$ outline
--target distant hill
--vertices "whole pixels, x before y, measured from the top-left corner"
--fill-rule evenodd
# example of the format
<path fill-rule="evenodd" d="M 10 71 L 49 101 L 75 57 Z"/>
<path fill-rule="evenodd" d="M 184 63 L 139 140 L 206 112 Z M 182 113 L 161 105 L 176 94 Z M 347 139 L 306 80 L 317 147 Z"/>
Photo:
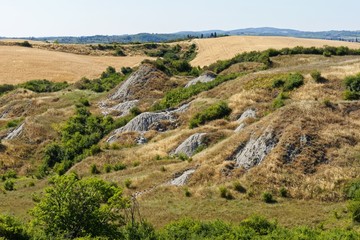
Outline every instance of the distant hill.
<path fill-rule="evenodd" d="M 45 41 L 57 41 L 60 43 L 77 43 L 81 44 L 92 43 L 107 43 L 118 42 L 122 43 L 147 42 L 164 42 L 173 41 L 181 39 L 194 38 L 206 38 L 220 36 L 282 36 L 304 38 L 351 41 L 360 41 L 360 31 L 321 31 L 317 32 L 293 30 L 294 29 L 282 29 L 267 27 L 263 27 L 261 28 L 250 28 L 231 30 L 227 31 L 221 30 L 193 31 L 185 31 L 167 34 L 149 33 L 142 33 L 131 35 L 111 35 L 113 36 L 105 35 L 86 36 L 76 37 L 67 36 L 51 37 L 43 37 L 37 38 L 31 37 L 26 38 L 22 37 L 22 39 Z"/>

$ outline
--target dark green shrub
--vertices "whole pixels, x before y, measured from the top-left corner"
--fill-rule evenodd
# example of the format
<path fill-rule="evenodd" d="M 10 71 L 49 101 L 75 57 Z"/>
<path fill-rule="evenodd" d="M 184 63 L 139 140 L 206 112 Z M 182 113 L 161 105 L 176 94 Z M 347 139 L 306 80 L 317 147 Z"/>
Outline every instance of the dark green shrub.
<path fill-rule="evenodd" d="M 344 99 L 347 100 L 359 100 L 360 98 L 360 93 L 347 90 L 345 90 L 343 96 L 344 94 Z"/>
<path fill-rule="evenodd" d="M 53 82 L 43 79 L 45 80 L 35 80 L 29 81 L 19 85 L 19 87 L 20 87 L 31 90 L 32 91 L 40 93 L 49 92 L 56 92 L 64 89 L 68 87 L 70 85 L 66 82 Z"/>
<path fill-rule="evenodd" d="M 126 165 L 122 163 L 117 163 L 119 164 L 115 164 L 113 167 L 114 171 L 119 171 L 124 170 L 128 167 Z"/>
<path fill-rule="evenodd" d="M 27 41 L 25 41 L 23 42 L 18 43 L 16 44 L 23 47 L 27 47 L 32 48 L 32 44 L 31 44 Z"/>
<path fill-rule="evenodd" d="M 191 193 L 188 188 L 185 188 L 184 191 L 186 197 L 191 197 L 192 194 Z"/>
<path fill-rule="evenodd" d="M 17 174 L 15 170 L 11 169 L 9 170 L 4 174 L 3 175 L 4 178 L 7 179 L 15 179 L 17 178 Z"/>
<path fill-rule="evenodd" d="M 114 55 L 117 56 L 126 56 L 125 52 L 122 50 L 124 49 L 118 48 L 114 50 L 116 51 L 115 52 Z"/>
<path fill-rule="evenodd" d="M 315 70 L 310 73 L 312 74 L 310 74 L 313 79 L 316 83 L 320 83 L 324 80 L 323 79 L 320 72 L 316 70 Z"/>
<path fill-rule="evenodd" d="M 93 174 L 99 174 L 100 172 L 95 164 L 92 164 L 90 168 L 90 173 Z"/>
<path fill-rule="evenodd" d="M 243 187 L 240 182 L 234 182 L 233 185 L 234 188 L 237 192 L 242 193 L 246 193 L 246 188 Z"/>
<path fill-rule="evenodd" d="M 284 86 L 285 82 L 285 81 L 281 79 L 278 79 L 274 80 L 274 81 L 272 85 L 273 88 L 279 88 Z"/>
<path fill-rule="evenodd" d="M 112 166 L 108 164 L 107 163 L 104 167 L 104 171 L 107 173 L 110 173 L 112 170 Z"/>
<path fill-rule="evenodd" d="M 133 71 L 133 69 L 129 67 L 122 67 L 121 69 L 121 73 L 125 75 L 128 75 L 132 73 Z"/>
<path fill-rule="evenodd" d="M 224 199 L 230 200 L 234 199 L 234 198 L 230 191 L 224 186 L 220 187 L 219 186 L 220 197 L 222 198 L 226 198 Z"/>
<path fill-rule="evenodd" d="M 360 223 L 360 200 L 356 199 L 358 200 L 352 201 L 348 204 L 348 208 L 351 214 L 352 220 L 355 222 Z"/>
<path fill-rule="evenodd" d="M 19 125 L 23 120 L 21 117 L 20 119 L 10 120 L 10 121 L 6 123 L 6 128 L 13 128 L 19 126 Z"/>
<path fill-rule="evenodd" d="M 124 182 L 125 187 L 129 189 L 132 188 L 132 183 L 131 179 L 126 179 Z"/>
<path fill-rule="evenodd" d="M 356 74 L 358 75 L 350 76 L 346 77 L 344 81 L 346 87 L 349 91 L 356 92 L 360 92 L 360 74 Z"/>
<path fill-rule="evenodd" d="M 294 73 L 296 74 L 291 74 L 288 76 L 286 81 L 284 85 L 284 90 L 286 91 L 290 91 L 303 85 L 304 83 L 304 77 L 299 73 Z"/>
<path fill-rule="evenodd" d="M 4 185 L 4 189 L 8 191 L 12 191 L 14 190 L 14 186 L 15 184 L 13 180 L 9 179 L 7 179 L 6 181 L 5 179 Z"/>
<path fill-rule="evenodd" d="M 88 107 L 91 105 L 88 99 L 84 98 L 82 98 L 81 97 L 80 102 L 83 106 Z"/>
<path fill-rule="evenodd" d="M 210 121 L 226 117 L 230 114 L 232 110 L 228 107 L 227 103 L 222 101 L 222 102 L 217 103 L 198 113 L 190 120 L 190 128 L 194 128 L 204 124 L 209 121 Z"/>
<path fill-rule="evenodd" d="M 332 55 L 333 54 L 329 51 L 324 51 L 323 54 L 323 56 L 327 57 L 331 57 Z"/>
<path fill-rule="evenodd" d="M 16 87 L 14 85 L 6 84 L 1 84 L 0 87 L 0 95 L 1 95 L 7 92 L 14 90 Z"/>
<path fill-rule="evenodd" d="M 281 107 L 285 106 L 285 102 L 284 100 L 288 98 L 286 94 L 285 93 L 281 93 L 273 100 L 272 105 L 272 107 L 275 109 L 281 108 Z"/>
<path fill-rule="evenodd" d="M 288 197 L 288 192 L 286 188 L 285 187 L 281 187 L 279 191 L 281 197 L 285 198 Z"/>
<path fill-rule="evenodd" d="M 268 192 L 264 192 L 262 195 L 262 200 L 266 203 L 274 203 L 275 201 L 272 194 Z"/>

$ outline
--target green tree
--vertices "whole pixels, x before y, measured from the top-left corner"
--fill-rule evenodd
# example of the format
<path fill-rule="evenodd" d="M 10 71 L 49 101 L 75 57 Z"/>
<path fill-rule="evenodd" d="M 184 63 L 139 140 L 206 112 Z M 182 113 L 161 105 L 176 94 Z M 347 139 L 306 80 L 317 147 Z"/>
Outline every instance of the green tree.
<path fill-rule="evenodd" d="M 30 239 L 30 236 L 27 234 L 23 225 L 13 217 L 4 215 L 0 215 L 0 239 L 13 240 L 25 240 Z"/>
<path fill-rule="evenodd" d="M 54 185 L 46 189 L 44 196 L 31 212 L 34 217 L 34 222 L 35 226 L 39 226 L 49 238 L 73 238 L 89 236 L 93 237 L 102 236 L 112 238 L 120 234 L 120 226 L 125 225 L 125 221 L 121 211 L 128 207 L 129 201 L 122 196 L 122 190 L 114 185 L 99 179 L 89 178 L 91 179 L 79 179 L 76 174 L 72 173 L 68 175 L 59 176 L 54 179 Z"/>

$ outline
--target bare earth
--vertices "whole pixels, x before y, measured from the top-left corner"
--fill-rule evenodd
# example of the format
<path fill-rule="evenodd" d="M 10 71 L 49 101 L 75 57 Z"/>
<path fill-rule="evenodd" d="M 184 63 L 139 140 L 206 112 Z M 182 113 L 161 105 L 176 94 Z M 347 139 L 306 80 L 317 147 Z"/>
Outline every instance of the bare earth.
<path fill-rule="evenodd" d="M 113 66 L 118 70 L 122 67 L 133 67 L 139 65 L 142 61 L 149 57 L 141 56 L 122 57 L 98 56 L 93 56 L 79 55 L 66 53 L 14 46 L 0 46 L 0 84 L 16 84 L 36 79 L 46 79 L 59 82 L 62 81 L 75 82 L 81 79 L 82 77 L 93 78 L 99 77 L 102 72 L 109 66 Z"/>
<path fill-rule="evenodd" d="M 248 51 L 262 51 L 271 48 L 279 49 L 287 47 L 292 48 L 297 46 L 310 47 L 323 47 L 324 45 L 333 46 L 346 46 L 350 48 L 360 48 L 360 44 L 340 41 L 323 40 L 315 39 L 306 39 L 286 37 L 269 37 L 247 36 L 229 36 L 231 37 L 226 37 L 207 39 L 196 39 L 192 41 L 198 45 L 198 53 L 195 59 L 190 63 L 194 66 L 205 66 L 215 62 L 218 60 L 222 60 L 229 59 L 240 53 Z"/>

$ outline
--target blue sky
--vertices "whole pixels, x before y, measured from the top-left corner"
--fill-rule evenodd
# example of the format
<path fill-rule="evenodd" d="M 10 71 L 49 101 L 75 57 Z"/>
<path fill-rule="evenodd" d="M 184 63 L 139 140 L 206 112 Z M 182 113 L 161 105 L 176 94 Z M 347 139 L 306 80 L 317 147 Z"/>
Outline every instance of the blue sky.
<path fill-rule="evenodd" d="M 188 30 L 203 30 L 218 29 L 227 30 L 251 27 L 274 27 L 313 31 L 326 30 L 360 30 L 358 15 L 360 0 L 299 0 L 295 1 L 287 0 L 173 0 L 130 0 L 126 1 L 120 0 L 0 0 L 0 36 L 17 37 L 26 36 L 80 36 L 101 34 L 110 35 L 130 34 L 142 32 L 159 33 L 167 33 Z"/>

